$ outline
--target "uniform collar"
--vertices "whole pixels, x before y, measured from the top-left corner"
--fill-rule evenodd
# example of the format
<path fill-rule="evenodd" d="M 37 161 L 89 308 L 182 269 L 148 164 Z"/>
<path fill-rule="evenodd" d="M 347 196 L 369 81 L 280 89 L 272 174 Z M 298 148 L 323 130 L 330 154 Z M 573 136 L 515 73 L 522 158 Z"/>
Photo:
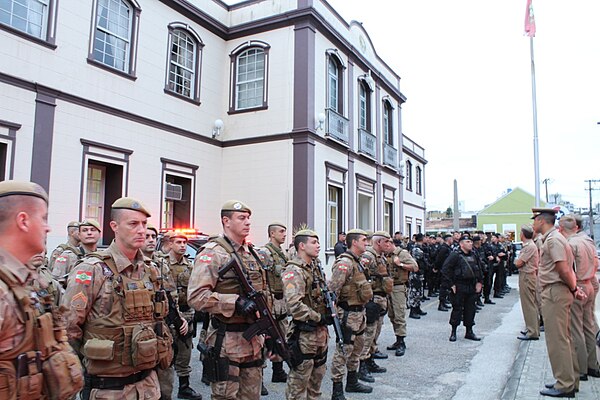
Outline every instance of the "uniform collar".
<path fill-rule="evenodd" d="M 184 254 L 179 262 L 172 252 L 169 252 L 169 261 L 171 265 L 179 264 L 184 265 L 189 265 L 189 262 L 185 256 Z"/>
<path fill-rule="evenodd" d="M 117 245 L 114 240 L 110 245 L 107 250 L 112 257 L 115 263 L 118 272 L 120 273 L 131 265 L 135 269 L 138 264 L 143 263 L 144 257 L 140 249 L 138 249 L 135 256 L 133 261 L 130 261 L 120 250 Z"/>
<path fill-rule="evenodd" d="M 10 253 L 4 249 L 0 248 L 0 265 L 9 272 L 22 284 L 26 284 L 29 280 L 37 275 L 34 270 L 29 268 L 18 260 Z"/>
<path fill-rule="evenodd" d="M 548 230 L 545 234 L 542 235 L 541 239 L 543 243 L 545 242 L 547 238 L 552 232 L 556 231 L 556 229 L 557 228 L 553 227 L 552 228 Z"/>

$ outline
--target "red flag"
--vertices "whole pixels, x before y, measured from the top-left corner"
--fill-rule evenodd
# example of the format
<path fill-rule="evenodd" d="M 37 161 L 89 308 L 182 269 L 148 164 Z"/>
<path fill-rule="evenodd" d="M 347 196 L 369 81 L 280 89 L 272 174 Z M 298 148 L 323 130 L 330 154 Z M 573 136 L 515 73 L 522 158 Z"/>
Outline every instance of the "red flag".
<path fill-rule="evenodd" d="M 536 32 L 536 26 L 534 16 L 533 8 L 532 4 L 532 0 L 527 0 L 526 12 L 525 21 L 525 34 L 530 37 L 534 37 Z"/>

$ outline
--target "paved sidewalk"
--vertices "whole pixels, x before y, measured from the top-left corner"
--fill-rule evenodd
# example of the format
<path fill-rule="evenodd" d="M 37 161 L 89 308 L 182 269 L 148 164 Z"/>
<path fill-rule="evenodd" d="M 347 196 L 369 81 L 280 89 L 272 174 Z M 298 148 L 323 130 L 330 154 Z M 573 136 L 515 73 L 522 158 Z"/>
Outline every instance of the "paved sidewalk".
<path fill-rule="evenodd" d="M 550 397 L 542 396 L 538 393 L 544 388 L 544 384 L 554 382 L 545 341 L 545 334 L 541 333 L 540 341 L 528 341 L 520 343 L 517 355 L 513 367 L 502 396 L 502 400 L 529 400 L 550 399 Z M 588 377 L 589 380 L 580 382 L 580 390 L 576 395 L 577 399 L 585 400 L 600 399 L 600 378 Z M 598 313 L 600 300 L 597 297 L 596 304 L 597 315 Z"/>

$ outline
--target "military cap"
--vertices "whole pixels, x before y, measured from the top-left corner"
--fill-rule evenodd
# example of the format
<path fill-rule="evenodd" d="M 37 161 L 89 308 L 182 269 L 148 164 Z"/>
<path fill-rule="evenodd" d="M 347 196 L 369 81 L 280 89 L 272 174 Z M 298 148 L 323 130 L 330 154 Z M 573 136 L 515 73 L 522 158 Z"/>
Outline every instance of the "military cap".
<path fill-rule="evenodd" d="M 391 237 L 389 233 L 385 231 L 377 231 L 373 233 L 374 238 L 376 236 L 383 237 L 387 239 L 391 239 Z"/>
<path fill-rule="evenodd" d="M 453 236 L 452 234 L 448 233 L 447 233 L 443 235 L 443 238 L 444 240 Z"/>
<path fill-rule="evenodd" d="M 415 240 L 418 241 L 422 241 L 424 237 L 425 236 L 421 233 L 417 233 L 415 236 Z"/>
<path fill-rule="evenodd" d="M 340 235 L 341 234 L 342 235 L 346 235 L 346 232 L 342 231 L 341 231 L 337 234 Z"/>
<path fill-rule="evenodd" d="M 468 235 L 462 235 L 459 240 L 460 241 L 468 240 L 472 240 L 470 236 Z"/>
<path fill-rule="evenodd" d="M 251 209 L 245 204 L 243 202 L 235 200 L 230 200 L 226 202 L 225 202 L 221 208 L 221 211 L 245 212 L 246 212 L 251 215 L 252 213 Z"/>
<path fill-rule="evenodd" d="M 366 235 L 368 238 L 372 238 L 374 234 L 373 231 L 368 230 L 367 232 L 366 230 Z"/>
<path fill-rule="evenodd" d="M 295 233 L 295 237 L 304 236 L 317 238 L 318 240 L 318 235 L 314 230 L 308 229 L 302 229 Z"/>
<path fill-rule="evenodd" d="M 534 214 L 531 218 L 531 219 L 535 219 L 538 216 L 542 214 L 550 214 L 555 216 L 557 211 L 553 209 L 549 208 L 532 208 L 532 213 Z"/>
<path fill-rule="evenodd" d="M 169 234 L 169 240 L 172 241 L 177 238 L 182 239 L 188 240 L 188 238 L 184 233 L 176 231 L 172 231 L 171 234 L 170 236 Z"/>
<path fill-rule="evenodd" d="M 476 242 L 481 241 L 481 237 L 479 235 L 475 235 L 472 239 L 473 242 Z"/>
<path fill-rule="evenodd" d="M 129 197 L 123 197 L 118 199 L 113 203 L 111 207 L 113 210 L 118 209 L 127 209 L 140 212 L 144 214 L 148 217 L 152 217 L 150 213 L 144 206 L 141 202 L 133 198 Z"/>
<path fill-rule="evenodd" d="M 531 225 L 529 224 L 525 224 L 527 225 L 522 225 L 521 228 L 522 231 L 531 234 L 533 234 L 533 229 Z"/>
<path fill-rule="evenodd" d="M 156 227 L 153 225 L 149 223 L 147 223 L 147 229 L 149 230 L 153 230 L 158 236 L 158 231 Z"/>
<path fill-rule="evenodd" d="M 99 231 L 102 231 L 101 227 L 98 221 L 93 219 L 85 219 L 85 220 L 80 223 L 79 222 L 79 227 L 86 226 L 91 226 L 95 228 Z"/>
<path fill-rule="evenodd" d="M 277 222 L 273 222 L 268 225 L 268 229 L 270 229 L 272 227 L 277 227 L 275 226 L 281 227 L 287 230 L 287 228 L 283 223 L 279 222 L 275 221 Z"/>
<path fill-rule="evenodd" d="M 0 182 L 0 197 L 4 197 L 16 195 L 20 195 L 37 197 L 43 200 L 48 204 L 48 196 L 45 190 L 39 185 L 35 183 L 31 182 L 10 180 Z"/>
<path fill-rule="evenodd" d="M 367 236 L 367 232 L 361 229 L 352 229 L 347 232 L 348 235 L 353 234 L 358 234 Z"/>
<path fill-rule="evenodd" d="M 70 221 L 67 226 L 67 228 L 77 228 L 79 225 L 79 221 Z"/>

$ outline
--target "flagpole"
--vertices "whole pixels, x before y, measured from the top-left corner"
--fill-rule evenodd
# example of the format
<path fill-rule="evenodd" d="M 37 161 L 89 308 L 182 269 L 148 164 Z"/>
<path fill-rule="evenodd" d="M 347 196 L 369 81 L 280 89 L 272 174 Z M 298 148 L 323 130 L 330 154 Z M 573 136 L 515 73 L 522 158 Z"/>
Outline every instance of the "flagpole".
<path fill-rule="evenodd" d="M 537 121 L 537 112 L 536 89 L 534 54 L 533 37 L 530 35 L 530 47 L 531 69 L 532 93 L 533 121 L 533 131 L 534 159 L 535 194 L 535 206 L 540 207 L 540 185 L 539 162 L 538 130 Z"/>

